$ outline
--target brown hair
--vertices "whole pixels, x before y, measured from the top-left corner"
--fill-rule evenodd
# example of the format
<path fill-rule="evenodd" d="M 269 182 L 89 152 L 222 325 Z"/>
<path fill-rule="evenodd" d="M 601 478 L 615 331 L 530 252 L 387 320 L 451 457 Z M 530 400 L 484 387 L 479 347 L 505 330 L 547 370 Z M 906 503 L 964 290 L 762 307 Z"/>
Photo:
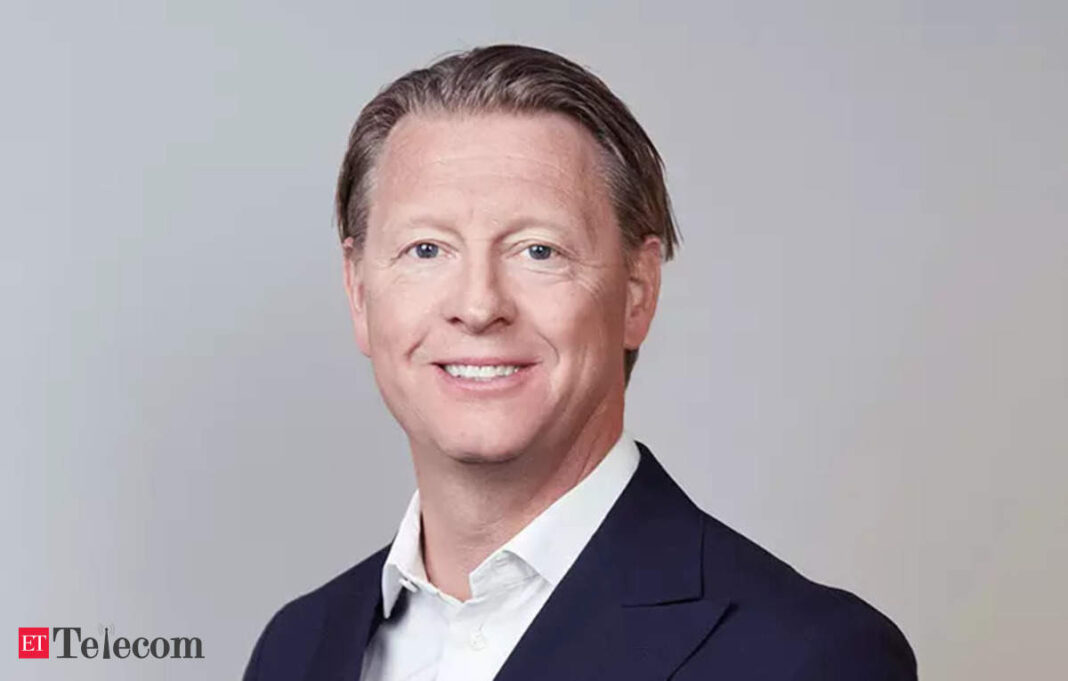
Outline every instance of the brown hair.
<path fill-rule="evenodd" d="M 673 256 L 679 238 L 663 176 L 662 160 L 654 145 L 628 109 L 597 76 L 564 57 L 542 49 L 517 45 L 497 45 L 477 48 L 441 59 L 428 67 L 409 72 L 385 87 L 363 108 L 352 130 L 338 181 L 336 204 L 340 240 L 352 237 L 355 253 L 361 253 L 366 234 L 369 205 L 368 196 L 375 164 L 390 131 L 405 114 L 423 112 L 464 113 L 520 113 L 553 112 L 567 115 L 592 133 L 602 152 L 605 178 L 628 255 L 651 234 L 660 237 L 665 261 Z M 639 351 L 625 351 L 625 377 L 628 381 Z"/>

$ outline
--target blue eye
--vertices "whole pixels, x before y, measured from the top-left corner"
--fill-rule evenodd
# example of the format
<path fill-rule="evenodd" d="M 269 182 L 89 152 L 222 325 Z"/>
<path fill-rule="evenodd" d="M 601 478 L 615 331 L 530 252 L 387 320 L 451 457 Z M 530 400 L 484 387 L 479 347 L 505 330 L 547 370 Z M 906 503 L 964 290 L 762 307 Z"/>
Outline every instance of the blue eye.
<path fill-rule="evenodd" d="M 526 250 L 534 260 L 548 260 L 552 254 L 553 250 L 551 247 L 543 244 L 536 244 L 529 246 Z"/>
<path fill-rule="evenodd" d="M 439 247 L 435 244 L 427 242 L 422 242 L 413 246 L 409 251 L 411 253 L 415 255 L 415 257 L 422 259 L 430 259 L 436 257 L 439 252 Z"/>

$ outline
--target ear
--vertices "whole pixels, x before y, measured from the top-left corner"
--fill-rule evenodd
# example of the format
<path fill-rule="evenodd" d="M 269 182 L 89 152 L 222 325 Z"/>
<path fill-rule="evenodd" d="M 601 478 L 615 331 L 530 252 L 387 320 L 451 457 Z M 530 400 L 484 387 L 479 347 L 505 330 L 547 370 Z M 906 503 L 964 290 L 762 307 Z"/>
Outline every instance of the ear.
<path fill-rule="evenodd" d="M 628 274 L 626 308 L 624 322 L 624 347 L 628 350 L 637 349 L 647 336 L 656 308 L 660 286 L 662 254 L 660 238 L 650 235 L 636 251 L 630 255 L 630 264 Z"/>
<path fill-rule="evenodd" d="M 365 356 L 370 356 L 370 350 L 363 277 L 363 269 L 360 257 L 355 248 L 352 236 L 345 239 L 342 245 L 343 253 L 344 283 L 349 302 L 357 346 Z"/>

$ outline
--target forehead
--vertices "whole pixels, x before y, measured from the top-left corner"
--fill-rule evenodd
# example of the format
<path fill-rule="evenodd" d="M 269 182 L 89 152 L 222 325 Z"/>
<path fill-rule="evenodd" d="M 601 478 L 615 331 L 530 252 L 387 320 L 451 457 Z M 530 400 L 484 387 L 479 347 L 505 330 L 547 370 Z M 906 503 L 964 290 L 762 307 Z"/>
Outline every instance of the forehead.
<path fill-rule="evenodd" d="M 440 206 L 475 201 L 506 205 L 521 204 L 581 213 L 588 218 L 598 217 L 607 207 L 607 192 L 602 178 L 599 147 L 588 130 L 561 113 L 518 114 L 503 113 L 476 114 L 410 114 L 401 119 L 387 137 L 375 171 L 371 201 L 372 214 L 387 212 L 398 204 L 429 203 Z"/>

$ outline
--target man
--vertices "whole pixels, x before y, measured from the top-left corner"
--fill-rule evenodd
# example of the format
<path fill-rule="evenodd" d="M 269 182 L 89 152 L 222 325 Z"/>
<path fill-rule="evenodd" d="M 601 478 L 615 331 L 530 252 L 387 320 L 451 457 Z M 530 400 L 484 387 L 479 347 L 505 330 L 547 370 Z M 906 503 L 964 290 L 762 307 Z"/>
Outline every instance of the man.
<path fill-rule="evenodd" d="M 271 620 L 255 647 L 244 678 L 250 681 L 349 679 L 529 680 L 538 679 L 915 679 L 915 660 L 903 636 L 890 621 L 850 593 L 817 585 L 695 507 L 646 448 L 623 432 L 624 389 L 656 309 L 662 258 L 670 258 L 677 241 L 658 152 L 626 108 L 597 77 L 558 55 L 524 46 L 494 46 L 453 56 L 394 81 L 365 108 L 356 122 L 340 175 L 337 203 L 344 254 L 344 274 L 358 346 L 370 359 L 385 402 L 408 436 L 418 486 L 392 543 L 328 584 L 288 604 Z"/>

